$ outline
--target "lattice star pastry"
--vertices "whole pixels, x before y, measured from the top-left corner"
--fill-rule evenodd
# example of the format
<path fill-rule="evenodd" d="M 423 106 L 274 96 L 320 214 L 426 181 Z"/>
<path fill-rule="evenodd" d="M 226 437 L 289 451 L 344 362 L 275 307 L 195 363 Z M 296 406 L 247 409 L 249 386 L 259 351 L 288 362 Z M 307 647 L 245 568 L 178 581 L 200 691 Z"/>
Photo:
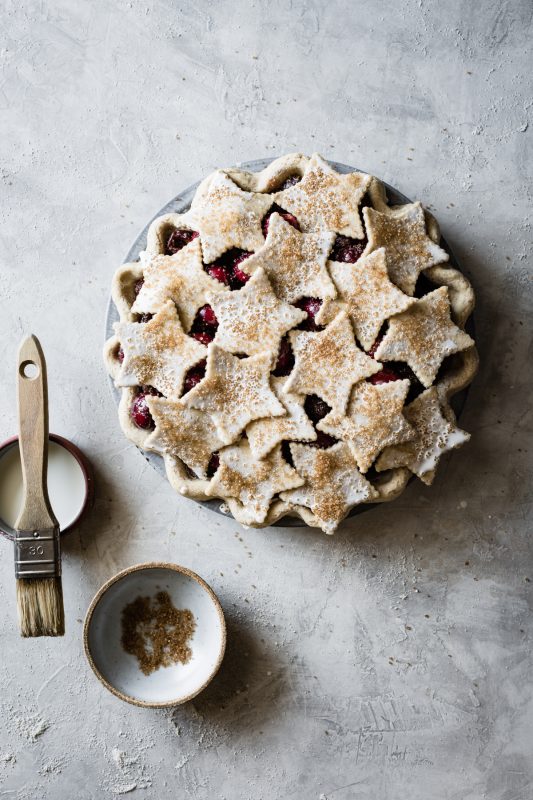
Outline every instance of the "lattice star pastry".
<path fill-rule="evenodd" d="M 218 433 L 214 420 L 205 412 L 186 406 L 182 400 L 173 401 L 157 396 L 148 396 L 147 401 L 148 408 L 155 425 L 155 430 L 147 438 L 144 448 L 180 460 L 199 477 L 205 478 L 212 454 L 225 445 Z"/>
<path fill-rule="evenodd" d="M 273 213 L 269 221 L 267 237 L 263 247 L 243 263 L 243 269 L 250 273 L 262 267 L 268 276 L 278 296 L 289 302 L 294 302 L 305 296 L 323 299 L 336 297 L 336 290 L 327 269 L 326 264 L 335 237 L 332 232 L 324 231 L 309 233 L 301 233 L 277 213 Z"/>
<path fill-rule="evenodd" d="M 184 378 L 187 371 L 206 357 L 206 348 L 185 334 L 180 322 L 175 304 L 167 300 L 156 315 L 145 323 L 136 322 L 116 323 L 115 332 L 121 343 L 124 357 L 116 378 L 117 386 L 151 385 L 170 399 L 177 399 L 181 396 Z"/>
<path fill-rule="evenodd" d="M 376 498 L 377 494 L 370 483 L 358 471 L 356 460 L 347 444 L 341 441 L 329 448 L 322 450 L 305 445 L 294 444 L 290 446 L 294 464 L 298 473 L 306 479 L 302 487 L 281 493 L 281 498 L 292 505 L 309 508 L 319 521 L 324 532 L 333 533 L 339 523 L 354 505 Z"/>
<path fill-rule="evenodd" d="M 291 154 L 275 160 L 259 173 L 238 169 L 217 170 L 201 182 L 189 206 L 155 219 L 148 231 L 146 249 L 137 262 L 123 265 L 114 276 L 112 294 L 120 318 L 104 350 L 107 368 L 121 394 L 118 418 L 127 437 L 143 450 L 162 455 L 170 484 L 185 498 L 218 502 L 241 523 L 261 528 L 291 515 L 330 534 L 358 505 L 388 501 L 400 495 L 413 475 L 431 484 L 441 456 L 470 438 L 457 424 L 449 400 L 470 383 L 478 365 L 474 341 L 465 329 L 474 304 L 473 289 L 440 245 L 437 221 L 418 203 L 390 206 L 384 185 L 370 175 L 334 166 L 317 155 Z"/>
<path fill-rule="evenodd" d="M 373 385 L 365 381 L 360 382 L 354 387 L 346 415 L 333 411 L 317 424 L 317 429 L 347 442 L 362 473 L 366 473 L 382 450 L 388 446 L 401 443 L 414 437 L 414 429 L 410 426 L 402 413 L 410 384 L 409 380 L 400 380 L 382 384 Z"/>
<path fill-rule="evenodd" d="M 363 211 L 368 240 L 368 245 L 365 252 L 369 253 L 381 247 L 385 248 L 389 273 L 392 281 L 407 294 L 414 295 L 417 279 L 421 272 L 448 260 L 448 254 L 427 234 L 424 211 L 420 202 L 402 206 L 395 210 L 387 210 L 386 214 L 367 206 Z"/>
<path fill-rule="evenodd" d="M 347 315 L 342 311 L 322 332 L 291 332 L 290 339 L 295 358 L 295 365 L 285 385 L 285 390 L 308 395 L 318 395 L 337 411 L 343 412 L 346 406 L 352 385 L 380 371 L 381 365 L 360 350 L 355 343 L 353 330 Z"/>
<path fill-rule="evenodd" d="M 133 313 L 156 313 L 169 298 L 179 307 L 179 316 L 187 332 L 191 327 L 199 309 L 206 304 L 208 294 L 226 293 L 229 288 L 212 277 L 203 269 L 201 244 L 198 237 L 174 255 L 157 255 L 143 263 L 143 283 L 131 309 Z"/>
<path fill-rule="evenodd" d="M 363 197 L 370 183 L 370 176 L 357 172 L 340 174 L 318 155 L 314 154 L 306 166 L 301 180 L 276 195 L 276 202 L 297 218 L 303 230 L 322 229 L 358 239 L 363 239 L 364 231 L 361 221 L 359 208 Z"/>
<path fill-rule="evenodd" d="M 223 496 L 229 499 L 238 501 L 243 523 L 248 525 L 262 523 L 266 517 L 273 498 L 278 493 L 296 488 L 304 483 L 304 478 L 283 459 L 280 445 L 261 459 L 255 458 L 246 440 L 240 440 L 238 444 L 225 448 L 220 455 L 220 466 L 210 484 L 207 494 L 215 496 Z"/>
<path fill-rule="evenodd" d="M 200 234 L 204 259 L 207 263 L 213 261 L 231 248 L 240 248 L 246 251 L 255 251 L 263 245 L 264 241 L 261 225 L 264 216 L 272 203 L 272 198 L 267 195 L 242 191 L 224 172 L 215 172 L 203 191 L 198 192 L 190 211 L 190 223 Z"/>
<path fill-rule="evenodd" d="M 376 339 L 385 321 L 410 307 L 416 301 L 397 288 L 389 279 L 385 249 L 381 248 L 365 257 L 360 258 L 356 264 L 348 265 L 332 261 L 330 263 L 330 272 L 338 289 L 340 299 L 345 303 L 358 340 L 365 350 L 369 350 Z"/>
<path fill-rule="evenodd" d="M 306 313 L 276 296 L 263 269 L 259 268 L 240 291 L 225 293 L 215 292 L 206 296 L 218 320 L 218 328 L 213 342 L 230 353 L 245 353 L 250 355 L 268 352 L 277 353 L 281 337 L 289 330 L 303 321 L 306 317 Z"/>
<path fill-rule="evenodd" d="M 250 447 L 256 458 L 263 458 L 278 444 L 284 441 L 312 442 L 317 439 L 317 434 L 315 429 L 304 409 L 305 395 L 297 395 L 290 392 L 284 391 L 285 377 L 273 377 L 271 382 L 274 392 L 286 410 L 286 415 L 277 417 L 268 417 L 257 420 L 248 425 L 246 432 Z"/>
<path fill-rule="evenodd" d="M 472 347 L 475 343 L 468 334 L 452 322 L 450 314 L 450 306 L 447 287 L 440 287 L 417 301 L 406 311 L 391 318 L 388 329 L 375 354 L 376 358 L 386 361 L 402 361 L 407 363 L 424 386 L 431 386 L 444 359 L 449 356 Z"/>
<path fill-rule="evenodd" d="M 385 449 L 377 461 L 376 467 L 378 471 L 388 470 L 398 466 L 405 466 L 429 486 L 433 482 L 438 462 L 443 454 L 461 445 L 470 439 L 470 435 L 456 426 L 452 413 L 448 412 L 449 419 L 443 415 L 436 387 L 431 387 L 418 396 L 403 412 L 416 434 L 409 441 L 393 445 Z"/>
<path fill-rule="evenodd" d="M 268 352 L 241 359 L 222 349 L 213 343 L 209 348 L 205 378 L 186 395 L 183 402 L 189 407 L 207 412 L 212 418 L 220 437 L 225 444 L 232 444 L 250 421 L 264 417 L 275 417 L 284 415 L 286 410 L 274 394 L 270 386 L 270 369 L 272 365 L 272 355 Z"/>

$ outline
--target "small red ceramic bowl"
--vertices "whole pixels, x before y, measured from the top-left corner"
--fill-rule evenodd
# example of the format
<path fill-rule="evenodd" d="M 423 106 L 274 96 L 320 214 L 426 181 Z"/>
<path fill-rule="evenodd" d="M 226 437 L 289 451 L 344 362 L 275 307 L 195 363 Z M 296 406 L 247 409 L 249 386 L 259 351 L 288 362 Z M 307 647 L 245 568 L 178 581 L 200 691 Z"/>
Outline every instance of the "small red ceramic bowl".
<path fill-rule="evenodd" d="M 60 524 L 61 534 L 71 531 L 79 522 L 94 500 L 94 483 L 91 465 L 82 452 L 70 441 L 56 434 L 49 433 L 48 486 L 51 506 Z M 18 445 L 18 436 L 13 436 L 0 445 L 0 533 L 12 540 L 15 536 L 14 525 L 22 497 L 22 475 Z"/>

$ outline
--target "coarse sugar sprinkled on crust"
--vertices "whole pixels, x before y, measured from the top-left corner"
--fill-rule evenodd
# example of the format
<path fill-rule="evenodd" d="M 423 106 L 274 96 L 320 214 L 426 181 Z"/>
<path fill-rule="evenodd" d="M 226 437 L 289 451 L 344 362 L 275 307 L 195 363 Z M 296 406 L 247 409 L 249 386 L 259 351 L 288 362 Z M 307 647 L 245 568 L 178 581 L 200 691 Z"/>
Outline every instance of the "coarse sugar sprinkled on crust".
<path fill-rule="evenodd" d="M 362 209 L 369 242 L 364 255 L 384 246 L 386 252 L 389 275 L 392 281 L 407 294 L 413 295 L 419 274 L 424 270 L 448 260 L 448 254 L 428 236 L 425 223 L 424 210 L 419 202 L 400 207 L 397 211 L 390 213 L 383 213 L 370 207 Z"/>
<path fill-rule="evenodd" d="M 433 382 L 444 358 L 473 346 L 474 342 L 468 334 L 453 323 L 451 319 L 447 287 L 441 287 L 419 299 L 405 311 L 392 317 L 386 334 L 376 350 L 375 358 L 386 361 L 406 361 L 425 387 L 429 387 Z"/>
<path fill-rule="evenodd" d="M 248 259 L 242 266 L 243 270 L 250 273 L 259 268 L 263 268 L 270 280 L 276 294 L 282 299 L 292 303 L 304 296 L 311 296 L 323 299 L 336 297 L 336 290 L 326 267 L 327 258 L 334 240 L 334 234 L 324 231 L 301 233 L 285 221 L 279 214 L 275 213 L 271 217 L 266 241 L 263 247 Z"/>
<path fill-rule="evenodd" d="M 401 413 L 409 388 L 409 380 L 402 380 L 375 386 L 363 380 L 354 387 L 346 414 L 342 415 L 331 412 L 316 425 L 318 429 L 347 442 L 357 461 L 359 469 L 364 473 L 368 471 L 374 460 L 386 446 L 403 442 L 414 437 L 414 431 Z"/>
<path fill-rule="evenodd" d="M 398 467 L 407 467 L 429 486 L 433 482 L 436 467 L 442 455 L 469 440 L 470 435 L 456 426 L 454 421 L 445 417 L 442 412 L 436 387 L 430 387 L 404 409 L 405 417 L 417 434 L 409 441 L 386 448 L 378 460 L 376 466 L 377 470 L 381 471 Z M 448 416 L 453 417 L 451 410 Z"/>
<path fill-rule="evenodd" d="M 391 499 L 404 488 L 410 470 L 430 484 L 441 453 L 464 442 L 469 436 L 455 426 L 448 398 L 471 380 L 477 360 L 472 341 L 463 328 L 473 304 L 472 290 L 462 274 L 446 266 L 447 254 L 438 244 L 438 226 L 418 203 L 390 207 L 380 181 L 360 173 L 339 173 L 316 154 L 311 158 L 296 154 L 277 160 L 261 173 L 217 171 L 202 181 L 187 213 L 165 215 L 151 224 L 146 251 L 139 263 L 124 265 L 115 278 L 113 293 L 121 319 L 106 349 L 106 361 L 117 386 L 122 387 L 120 418 L 124 431 L 138 446 L 163 454 L 169 479 L 178 491 L 193 498 L 221 497 L 241 523 L 261 527 L 291 512 L 331 533 L 355 504 Z M 425 272 L 437 289 L 413 298 L 419 275 Z M 422 389 L 413 372 L 430 388 L 405 408 L 406 387 Z M 133 409 L 142 397 L 151 426 L 140 425 Z M 283 182 L 288 175 L 298 175 L 298 181 Z M 340 242 L 354 250 L 339 252 Z"/>

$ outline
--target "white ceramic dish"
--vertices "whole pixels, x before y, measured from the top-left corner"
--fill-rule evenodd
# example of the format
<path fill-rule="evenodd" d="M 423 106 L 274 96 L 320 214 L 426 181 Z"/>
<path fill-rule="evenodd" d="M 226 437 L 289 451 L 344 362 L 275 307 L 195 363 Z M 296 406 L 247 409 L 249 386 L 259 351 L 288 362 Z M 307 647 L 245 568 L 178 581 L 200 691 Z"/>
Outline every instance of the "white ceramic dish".
<path fill-rule="evenodd" d="M 122 700 L 144 707 L 169 707 L 181 704 L 193 698 L 207 686 L 218 670 L 224 655 L 226 640 L 226 626 L 220 602 L 206 582 L 191 570 L 174 564 L 153 562 L 133 566 L 119 573 L 102 586 L 93 599 L 87 613 L 84 628 L 84 648 L 90 665 L 98 678 L 106 688 Z M 159 669 L 149 675 L 143 674 L 135 657 L 126 653 L 121 646 L 121 616 L 123 608 L 138 596 L 153 596 L 159 591 L 167 591 L 176 607 L 191 610 L 197 623 L 191 642 L 192 656 L 188 663 Z"/>

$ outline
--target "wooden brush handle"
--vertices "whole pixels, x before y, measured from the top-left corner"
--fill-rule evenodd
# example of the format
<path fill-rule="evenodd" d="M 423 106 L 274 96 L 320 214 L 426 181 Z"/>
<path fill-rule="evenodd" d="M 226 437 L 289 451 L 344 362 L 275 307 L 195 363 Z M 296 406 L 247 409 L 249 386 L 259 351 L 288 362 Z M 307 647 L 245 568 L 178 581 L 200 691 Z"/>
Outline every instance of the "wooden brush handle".
<path fill-rule="evenodd" d="M 46 365 L 43 353 L 38 339 L 32 335 L 22 341 L 18 355 L 18 400 L 19 422 L 19 443 L 24 485 L 24 498 L 22 508 L 15 525 L 16 530 L 42 530 L 59 525 L 50 506 L 47 487 L 48 437 L 48 407 Z"/>

